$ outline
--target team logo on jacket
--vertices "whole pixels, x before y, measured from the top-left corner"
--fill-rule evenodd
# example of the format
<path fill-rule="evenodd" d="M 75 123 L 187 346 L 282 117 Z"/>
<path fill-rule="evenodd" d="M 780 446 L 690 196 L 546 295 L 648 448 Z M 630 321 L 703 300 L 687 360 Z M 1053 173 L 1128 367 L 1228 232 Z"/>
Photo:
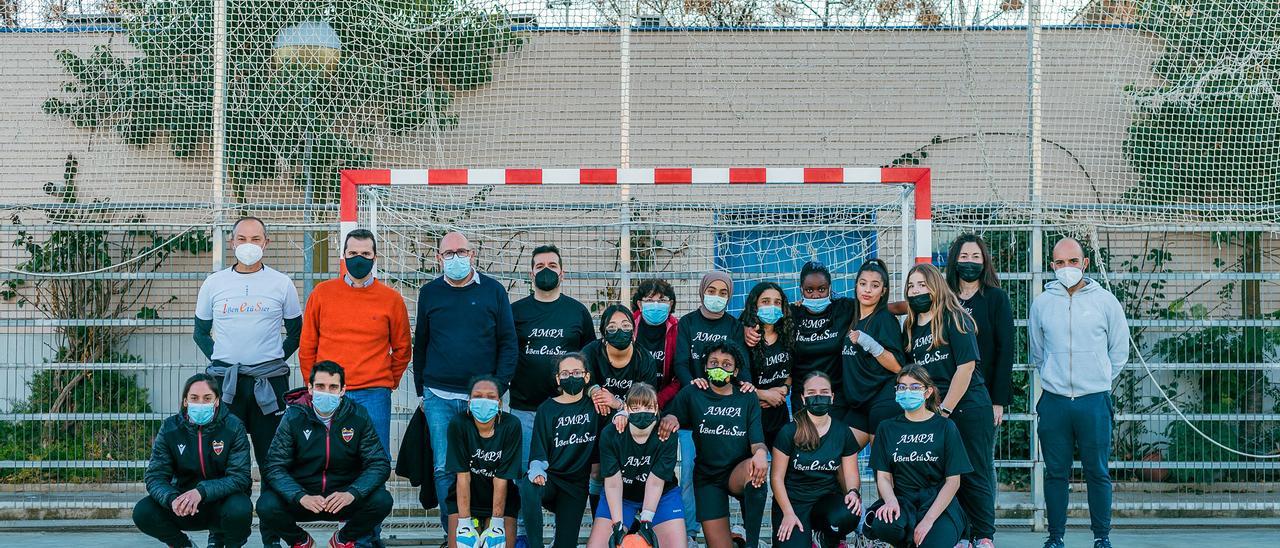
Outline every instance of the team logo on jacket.
<path fill-rule="evenodd" d="M 341 435 L 344 442 L 350 442 L 354 435 L 354 431 L 351 427 L 346 427 L 341 430 Z"/>
<path fill-rule="evenodd" d="M 185 444 L 178 444 L 178 448 L 180 455 L 184 454 L 185 450 Z"/>
<path fill-rule="evenodd" d="M 211 445 L 215 455 L 221 455 L 224 448 L 224 444 L 222 441 L 214 440 Z"/>
<path fill-rule="evenodd" d="M 303 431 L 305 439 L 309 440 L 312 431 L 309 429 L 304 429 L 304 431 Z"/>

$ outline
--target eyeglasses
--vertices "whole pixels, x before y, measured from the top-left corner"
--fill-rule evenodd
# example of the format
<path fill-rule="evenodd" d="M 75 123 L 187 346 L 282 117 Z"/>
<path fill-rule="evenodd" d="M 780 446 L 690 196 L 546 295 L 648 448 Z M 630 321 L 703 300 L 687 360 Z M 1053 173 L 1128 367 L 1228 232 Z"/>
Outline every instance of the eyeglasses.
<path fill-rule="evenodd" d="M 441 252 L 442 258 L 449 260 L 453 259 L 459 256 L 469 256 L 471 250 L 467 250 L 452 250 Z"/>
<path fill-rule="evenodd" d="M 896 384 L 896 391 L 908 391 L 906 390 L 917 391 L 924 390 L 925 386 L 921 384 L 917 383 L 913 383 L 909 385 L 905 384 Z"/>
<path fill-rule="evenodd" d="M 563 371 L 558 374 L 558 378 L 563 379 L 567 379 L 573 377 L 585 377 L 585 370 L 578 369 L 580 370 L 573 370 Z"/>
<path fill-rule="evenodd" d="M 625 324 L 621 326 L 610 326 L 606 327 L 605 332 L 610 335 L 619 331 L 628 330 L 632 330 L 633 326 L 629 324 Z"/>
<path fill-rule="evenodd" d="M 640 302 L 645 303 L 652 303 L 671 304 L 672 300 L 664 296 L 656 298 L 650 297 L 643 298 Z"/>

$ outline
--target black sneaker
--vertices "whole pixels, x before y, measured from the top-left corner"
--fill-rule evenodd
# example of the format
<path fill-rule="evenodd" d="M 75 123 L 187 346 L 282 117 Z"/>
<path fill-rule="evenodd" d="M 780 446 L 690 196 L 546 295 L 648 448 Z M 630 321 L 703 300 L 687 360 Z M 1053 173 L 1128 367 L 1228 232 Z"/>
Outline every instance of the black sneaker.
<path fill-rule="evenodd" d="M 1062 537 L 1053 535 L 1050 535 L 1048 539 L 1045 542 L 1042 548 L 1066 548 Z"/>
<path fill-rule="evenodd" d="M 1093 548 L 1112 548 L 1112 544 L 1110 543 L 1109 538 L 1099 538 L 1094 540 Z"/>

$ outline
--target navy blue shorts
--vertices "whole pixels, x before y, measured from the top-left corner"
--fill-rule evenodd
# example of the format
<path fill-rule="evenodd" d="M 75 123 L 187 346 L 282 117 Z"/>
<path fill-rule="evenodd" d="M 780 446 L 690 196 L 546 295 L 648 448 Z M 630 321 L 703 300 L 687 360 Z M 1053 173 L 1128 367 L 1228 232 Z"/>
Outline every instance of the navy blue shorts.
<path fill-rule="evenodd" d="M 683 519 L 683 506 L 680 488 L 673 488 L 664 493 L 659 500 L 652 523 L 656 525 L 676 519 Z M 632 517 L 638 516 L 642 509 L 642 502 L 623 499 L 623 517 L 620 521 L 624 524 L 629 524 Z M 606 497 L 602 495 L 595 513 L 595 518 L 602 518 L 612 521 L 611 515 Z"/>

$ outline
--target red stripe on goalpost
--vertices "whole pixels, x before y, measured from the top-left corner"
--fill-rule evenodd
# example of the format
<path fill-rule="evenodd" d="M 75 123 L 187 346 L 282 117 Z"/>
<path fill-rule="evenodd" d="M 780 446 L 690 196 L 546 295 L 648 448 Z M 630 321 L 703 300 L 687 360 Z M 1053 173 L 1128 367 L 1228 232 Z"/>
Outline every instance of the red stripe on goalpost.
<path fill-rule="evenodd" d="M 693 180 L 693 170 L 690 168 L 656 168 L 654 172 L 653 180 L 654 184 L 691 184 Z"/>
<path fill-rule="evenodd" d="M 751 168 L 729 168 L 729 184 L 762 184 L 766 183 L 767 177 L 767 168 L 759 167 Z"/>
<path fill-rule="evenodd" d="M 604 184 L 608 185 L 617 184 L 618 176 L 617 169 L 580 169 L 579 184 Z"/>

